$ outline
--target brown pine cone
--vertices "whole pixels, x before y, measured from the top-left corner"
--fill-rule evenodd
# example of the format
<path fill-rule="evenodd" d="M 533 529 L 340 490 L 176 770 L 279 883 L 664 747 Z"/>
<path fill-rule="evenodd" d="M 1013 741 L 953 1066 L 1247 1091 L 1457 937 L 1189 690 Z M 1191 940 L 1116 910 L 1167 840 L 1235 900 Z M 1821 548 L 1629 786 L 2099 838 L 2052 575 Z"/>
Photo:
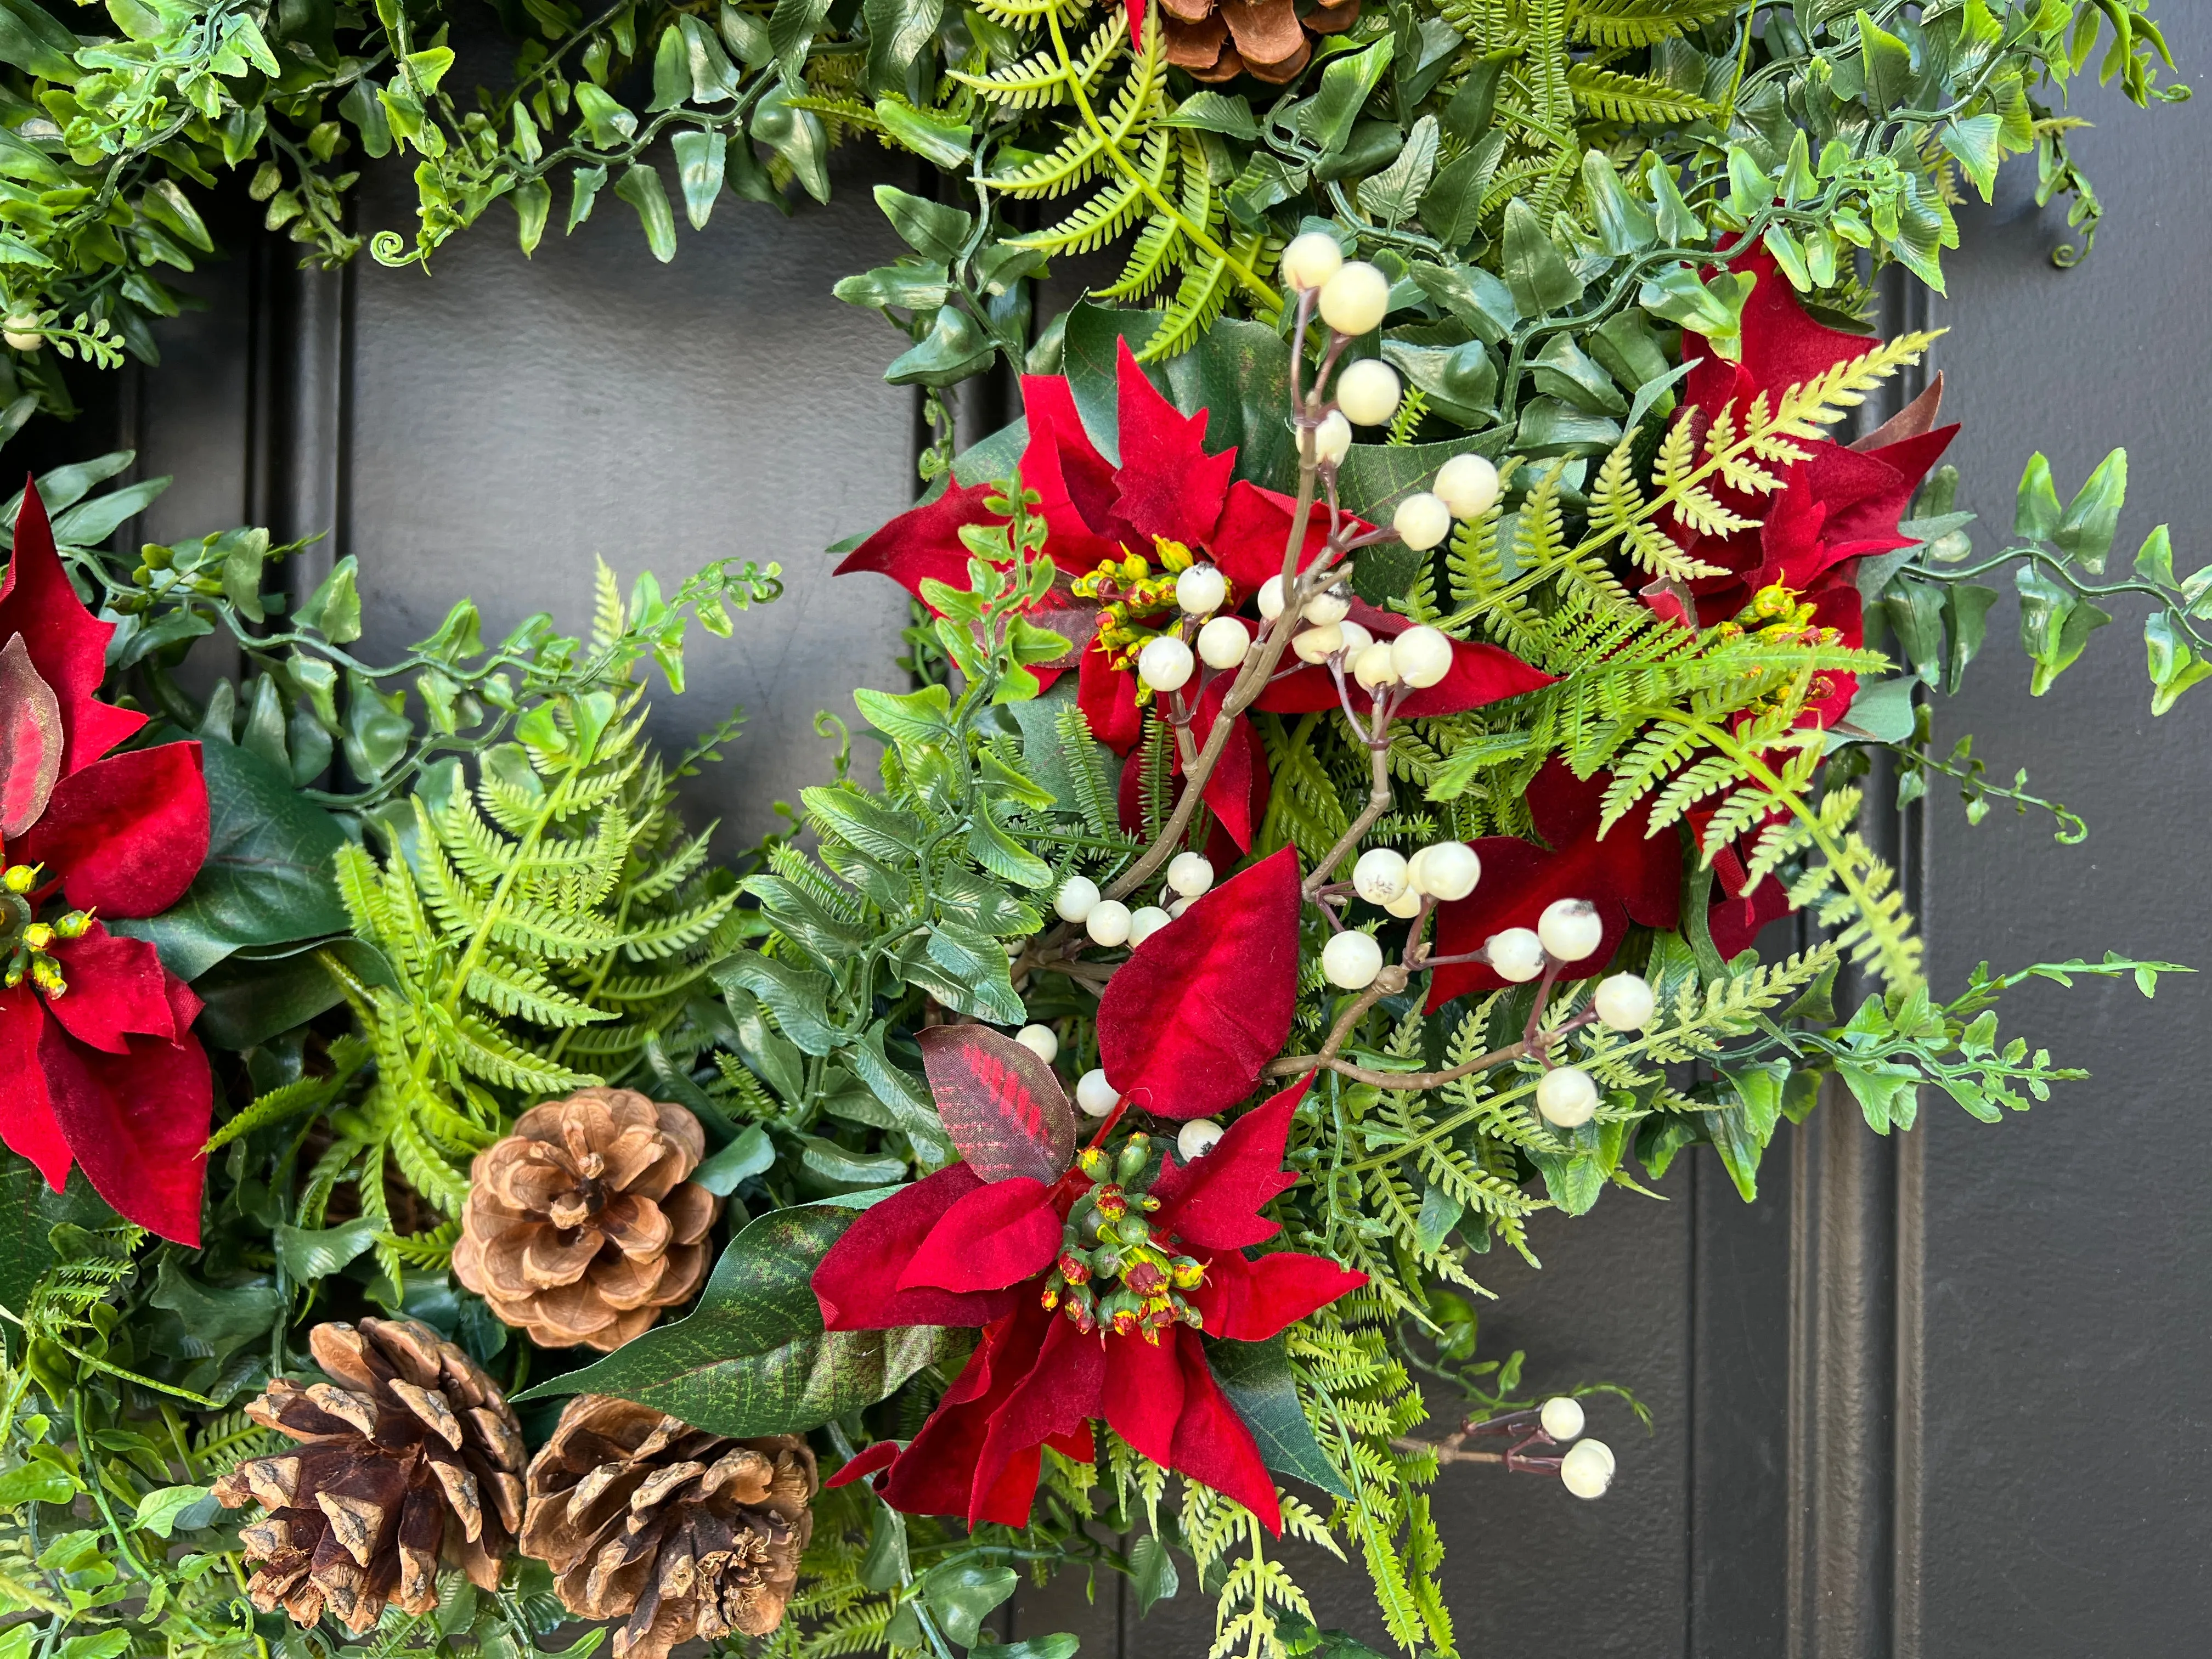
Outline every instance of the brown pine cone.
<path fill-rule="evenodd" d="M 797 1582 L 799 1560 L 811 1533 L 811 1500 L 817 1487 L 817 1462 L 802 1437 L 787 1435 L 738 1441 L 696 1429 L 651 1408 L 610 1396 L 583 1395 L 567 1406 L 552 1437 L 530 1462 L 522 1552 L 550 1565 L 562 1606 L 583 1619 L 626 1620 L 613 1638 L 612 1659 L 665 1659 L 673 1645 L 694 1638 L 767 1635 L 779 1626 Z"/>
<path fill-rule="evenodd" d="M 359 1326 L 333 1322 L 315 1327 L 308 1338 L 314 1361 L 334 1382 L 302 1388 L 279 1377 L 246 1409 L 251 1419 L 302 1443 L 294 1452 L 246 1462 L 214 1484 L 214 1495 L 228 1509 L 258 1501 L 269 1513 L 240 1534 L 248 1560 L 260 1565 L 248 1589 L 253 1603 L 264 1613 L 282 1606 L 299 1626 L 312 1626 L 326 1609 L 356 1635 L 374 1626 L 387 1602 L 413 1614 L 433 1610 L 439 1559 L 460 1566 L 479 1588 L 493 1589 L 524 1519 L 524 1447 L 517 1420 L 498 1389 L 467 1354 L 417 1321 L 364 1319 Z"/>
<path fill-rule="evenodd" d="M 1313 5 L 1301 16 L 1295 0 L 1160 0 L 1166 58 L 1203 82 L 1225 82 L 1245 72 L 1263 82 L 1280 85 L 1291 80 L 1310 60 L 1313 37 L 1348 30 L 1359 17 L 1360 0 Z"/>
<path fill-rule="evenodd" d="M 484 1297 L 495 1314 L 544 1347 L 585 1345 L 609 1352 L 650 1328 L 663 1308 L 690 1298 L 708 1269 L 707 1237 L 719 1212 L 719 1200 L 689 1177 L 705 1153 L 704 1134 L 691 1113 L 629 1090 L 592 1088 L 524 1112 L 512 1133 L 476 1157 L 453 1267 L 463 1285 Z"/>

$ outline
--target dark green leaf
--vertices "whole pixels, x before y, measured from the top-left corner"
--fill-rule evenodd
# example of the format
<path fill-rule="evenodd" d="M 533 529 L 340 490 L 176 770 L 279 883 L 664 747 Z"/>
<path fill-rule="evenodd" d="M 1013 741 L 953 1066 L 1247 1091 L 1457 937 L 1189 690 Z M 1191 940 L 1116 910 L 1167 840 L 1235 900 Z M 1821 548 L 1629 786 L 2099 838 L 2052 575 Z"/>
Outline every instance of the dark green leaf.
<path fill-rule="evenodd" d="M 1449 249 L 1461 249 L 1473 238 L 1480 224 L 1482 202 L 1504 151 L 1505 134 L 1493 131 L 1438 171 L 1419 203 L 1419 218 L 1440 243 Z"/>
<path fill-rule="evenodd" d="M 900 237 L 927 260 L 947 264 L 960 255 L 974 227 L 974 216 L 958 208 L 934 203 L 887 185 L 876 185 L 873 198 Z"/>
<path fill-rule="evenodd" d="M 945 169 L 962 169 L 968 164 L 974 137 L 972 127 L 941 119 L 931 112 L 917 109 L 902 100 L 887 96 L 878 100 L 874 109 L 886 135 L 917 155 Z"/>
<path fill-rule="evenodd" d="M 821 1205 L 769 1212 L 745 1226 L 726 1249 L 695 1311 L 679 1321 L 648 1331 L 604 1359 L 546 1381 L 515 1396 L 523 1401 L 586 1392 L 611 1394 L 655 1407 L 711 1432 L 740 1437 L 803 1431 L 884 1398 L 925 1365 L 944 1357 L 946 1334 L 933 1327 L 885 1331 L 824 1333 L 810 1278 L 825 1254 L 851 1223 L 851 1214 Z"/>
<path fill-rule="evenodd" d="M 311 1285 L 345 1267 L 370 1248 L 380 1228 L 373 1218 L 363 1217 L 325 1230 L 305 1230 L 281 1224 L 274 1230 L 274 1249 L 276 1258 L 295 1285 Z"/>
<path fill-rule="evenodd" d="M 73 86 L 83 74 L 73 57 L 80 44 L 76 36 L 33 0 L 0 0 L 0 61 L 63 86 Z"/>
<path fill-rule="evenodd" d="M 1505 208 L 1502 274 L 1523 316 L 1541 316 L 1571 306 L 1582 295 L 1584 285 L 1546 232 L 1541 219 L 1526 202 L 1516 197 Z"/>
<path fill-rule="evenodd" d="M 726 993 L 735 988 L 753 993 L 774 1016 L 783 1034 L 807 1054 L 825 1055 L 837 1045 L 840 1035 L 827 1022 L 827 1001 L 830 986 L 827 977 L 751 951 L 740 951 L 714 967 L 710 975 L 717 987 Z"/>
<path fill-rule="evenodd" d="M 772 148 L 788 162 L 800 184 L 816 201 L 827 203 L 830 188 L 827 170 L 828 134 L 821 118 L 811 110 L 793 108 L 789 100 L 797 94 L 787 82 L 771 89 L 755 107 L 750 129 L 752 135 Z M 778 14 L 793 0 L 779 0 Z M 818 3 L 820 0 L 798 0 L 806 6 Z"/>
<path fill-rule="evenodd" d="M 118 919 L 108 924 L 114 931 L 153 941 L 172 972 L 191 981 L 243 946 L 265 946 L 345 933 L 350 926 L 332 879 L 332 858 L 346 838 L 335 818 L 297 793 L 288 774 L 247 750 L 212 740 L 200 748 L 210 809 L 210 843 L 207 860 L 181 901 L 150 920 Z"/>
<path fill-rule="evenodd" d="M 1351 1490 L 1316 1439 L 1297 1395 L 1285 1336 L 1279 1335 L 1261 1342 L 1241 1342 L 1208 1339 L 1204 1346 L 1218 1383 L 1253 1435 L 1265 1463 L 1271 1470 L 1304 1480 L 1335 1496 L 1350 1498 Z"/>
<path fill-rule="evenodd" d="M 955 302 L 940 306 L 928 335 L 888 366 L 883 378 L 891 385 L 922 385 L 940 388 L 953 386 L 988 369 L 995 356 L 996 347 L 968 312 Z"/>
<path fill-rule="evenodd" d="M 1261 135 L 1247 98 L 1209 90 L 1200 90 L 1178 106 L 1173 113 L 1160 119 L 1157 125 L 1210 131 L 1248 142 L 1256 142 Z"/>
<path fill-rule="evenodd" d="M 1179 1589 L 1179 1574 L 1170 1548 L 1157 1535 L 1147 1534 L 1136 1539 L 1130 1547 L 1133 1588 L 1138 1598 L 1139 1618 L 1146 1617 L 1158 1601 L 1174 1597 Z"/>
<path fill-rule="evenodd" d="M 1391 64 L 1395 49 L 1394 37 L 1386 34 L 1364 51 L 1336 56 L 1323 69 L 1319 92 L 1302 110 L 1299 117 L 1306 136 L 1325 154 L 1340 149 L 1351 132 L 1352 126 Z"/>

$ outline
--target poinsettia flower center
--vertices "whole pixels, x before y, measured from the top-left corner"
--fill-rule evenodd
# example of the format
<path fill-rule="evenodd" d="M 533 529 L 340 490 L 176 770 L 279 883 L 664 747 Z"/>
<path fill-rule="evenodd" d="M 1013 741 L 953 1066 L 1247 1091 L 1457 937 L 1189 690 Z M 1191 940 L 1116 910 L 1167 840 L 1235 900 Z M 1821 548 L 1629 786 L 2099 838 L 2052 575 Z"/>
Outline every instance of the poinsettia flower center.
<path fill-rule="evenodd" d="M 1176 611 L 1178 577 L 1200 562 L 1197 555 L 1187 544 L 1156 533 L 1153 559 L 1125 550 L 1124 558 L 1106 560 L 1072 584 L 1077 597 L 1101 602 L 1097 642 L 1115 670 L 1131 672 L 1144 645 L 1173 628 L 1158 626 L 1154 619 Z M 1138 701 L 1141 704 L 1151 701 L 1152 690 L 1139 682 Z M 1222 608 L 1232 609 L 1236 600 L 1232 591 Z"/>
<path fill-rule="evenodd" d="M 48 951 L 57 940 L 73 940 L 84 936 L 94 921 L 89 911 L 70 909 L 48 921 L 39 921 L 38 893 L 42 866 L 16 864 L 0 871 L 0 985 L 13 990 L 27 979 L 51 1000 L 66 994 L 68 985 L 60 963 Z"/>
<path fill-rule="evenodd" d="M 1201 1313 L 1181 1293 L 1197 1289 L 1206 1279 L 1206 1263 L 1183 1252 L 1175 1235 L 1158 1230 L 1146 1218 L 1161 1206 L 1149 1188 L 1162 1166 L 1154 1157 L 1149 1136 L 1133 1134 L 1115 1155 L 1097 1146 L 1085 1150 L 1070 1175 L 1084 1181 L 1066 1216 L 1061 1249 L 1046 1279 L 1040 1299 L 1046 1310 L 1060 1310 L 1086 1335 L 1097 1330 L 1120 1336 L 1138 1336 L 1157 1346 L 1162 1331 L 1179 1322 L 1202 1330 Z"/>

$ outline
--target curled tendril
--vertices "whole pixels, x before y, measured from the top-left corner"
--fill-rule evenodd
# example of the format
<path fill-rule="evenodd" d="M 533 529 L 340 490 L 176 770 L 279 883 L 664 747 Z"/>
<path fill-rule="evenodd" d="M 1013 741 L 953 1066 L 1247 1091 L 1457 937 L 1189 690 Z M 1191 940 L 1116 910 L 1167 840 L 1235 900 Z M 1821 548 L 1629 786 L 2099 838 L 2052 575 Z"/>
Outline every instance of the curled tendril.
<path fill-rule="evenodd" d="M 386 229 L 376 233 L 369 241 L 369 252 L 378 263 L 387 267 L 398 268 L 418 262 L 422 255 L 419 249 L 410 248 L 405 238 L 394 230 Z"/>

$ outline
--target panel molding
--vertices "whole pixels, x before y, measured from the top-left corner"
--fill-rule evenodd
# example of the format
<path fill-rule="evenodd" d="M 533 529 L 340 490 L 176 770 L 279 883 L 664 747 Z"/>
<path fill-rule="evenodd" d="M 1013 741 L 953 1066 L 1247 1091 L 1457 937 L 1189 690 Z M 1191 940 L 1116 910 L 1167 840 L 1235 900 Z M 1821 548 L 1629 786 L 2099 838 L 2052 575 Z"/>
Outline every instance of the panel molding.
<path fill-rule="evenodd" d="M 1845 1086 L 1831 1078 L 1816 1113 L 1792 1138 L 1788 1633 L 1788 1659 L 1920 1659 L 1921 1631 L 1925 1234 L 1925 1128 L 1876 1135 Z M 1926 936 L 1929 837 L 1921 803 L 1897 811 L 1870 805 L 1861 822 L 1870 844 L 1893 866 L 1907 904 Z M 1931 326 L 1934 296 L 1893 270 L 1882 286 L 1879 319 L 1886 337 Z M 1863 414 L 1867 429 L 1899 411 L 1934 382 L 1925 361 L 1896 377 Z M 1895 775 L 1885 752 L 1865 782 L 1869 802 L 1891 799 Z M 1848 970 L 1838 975 L 1839 1003 L 1853 1006 L 1876 988 L 1869 976 Z"/>

